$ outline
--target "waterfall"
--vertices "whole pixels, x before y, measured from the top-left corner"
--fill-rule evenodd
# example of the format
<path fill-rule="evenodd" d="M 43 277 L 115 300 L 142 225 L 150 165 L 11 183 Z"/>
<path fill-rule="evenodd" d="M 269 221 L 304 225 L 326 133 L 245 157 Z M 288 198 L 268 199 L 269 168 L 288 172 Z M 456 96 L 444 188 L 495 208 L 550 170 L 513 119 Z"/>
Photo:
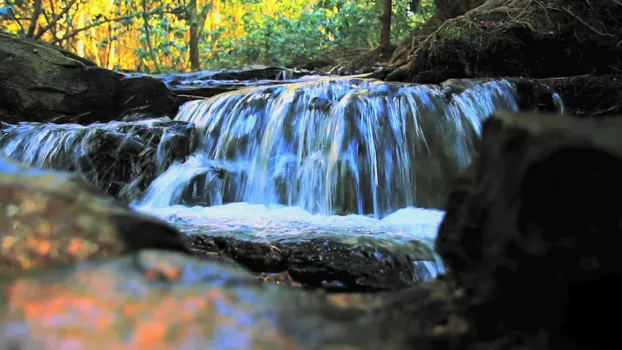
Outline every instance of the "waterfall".
<path fill-rule="evenodd" d="M 11 158 L 36 167 L 74 172 L 109 193 L 128 200 L 135 199 L 149 184 L 153 179 L 176 160 L 184 159 L 192 150 L 193 125 L 183 122 L 175 122 L 165 118 L 158 118 L 133 121 L 124 121 L 94 124 L 87 126 L 74 124 L 32 123 L 21 123 L 17 125 L 2 124 L 0 128 L 0 151 Z"/>
<path fill-rule="evenodd" d="M 390 83 L 356 77 L 324 78 L 313 77 L 295 82 L 249 88 L 185 103 L 174 120 L 136 116 L 130 120 L 90 125 L 25 123 L 0 125 L 0 151 L 9 157 L 34 166 L 74 172 L 111 194 L 132 202 L 137 210 L 162 218 L 187 234 L 226 237 L 256 242 L 303 241 L 310 237 L 366 248 L 378 260 L 412 258 L 415 281 L 429 279 L 444 271 L 442 262 L 422 255 L 417 245 L 423 244 L 431 250 L 438 226 L 444 214 L 441 210 L 455 174 L 472 158 L 483 120 L 497 109 L 517 110 L 514 85 L 504 80 L 451 80 L 436 86 Z M 563 105 L 558 95 L 555 101 L 561 112 Z"/>
<path fill-rule="evenodd" d="M 183 203 L 183 191 L 195 197 L 203 197 L 208 204 L 243 202 L 254 204 L 298 206 L 312 213 L 329 214 L 365 214 L 381 218 L 399 209 L 412 206 L 442 208 L 453 177 L 470 159 L 474 149 L 473 144 L 481 130 L 481 121 L 498 109 L 516 110 L 515 89 L 510 82 L 502 80 L 479 81 L 451 80 L 439 86 L 389 83 L 373 80 L 343 77 L 251 88 L 186 103 L 177 115 L 176 120 L 190 122 L 197 126 L 198 142 L 197 151 L 183 163 L 176 163 L 153 182 L 139 205 L 145 207 L 163 207 Z M 213 169 L 220 169 L 222 176 L 213 176 Z"/>

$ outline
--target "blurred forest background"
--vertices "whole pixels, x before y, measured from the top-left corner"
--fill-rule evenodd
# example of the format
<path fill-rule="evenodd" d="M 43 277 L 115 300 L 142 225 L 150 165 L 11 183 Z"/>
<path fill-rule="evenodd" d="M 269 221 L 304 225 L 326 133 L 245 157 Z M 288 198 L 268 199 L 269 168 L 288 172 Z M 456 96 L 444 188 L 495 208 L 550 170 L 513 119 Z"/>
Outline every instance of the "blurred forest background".
<path fill-rule="evenodd" d="M 254 65 L 273 65 L 296 66 L 327 57 L 354 55 L 393 43 L 407 37 L 413 30 L 423 26 L 434 14 L 434 0 L 394 0 L 387 3 L 383 0 L 286 0 L 165 0 L 161 1 L 139 0 L 0 0 L 0 31 L 40 40 L 60 46 L 105 68 L 155 73 L 174 71 L 192 71 L 217 68 L 239 68 Z M 391 14 L 389 22 L 384 14 L 387 9 Z"/>

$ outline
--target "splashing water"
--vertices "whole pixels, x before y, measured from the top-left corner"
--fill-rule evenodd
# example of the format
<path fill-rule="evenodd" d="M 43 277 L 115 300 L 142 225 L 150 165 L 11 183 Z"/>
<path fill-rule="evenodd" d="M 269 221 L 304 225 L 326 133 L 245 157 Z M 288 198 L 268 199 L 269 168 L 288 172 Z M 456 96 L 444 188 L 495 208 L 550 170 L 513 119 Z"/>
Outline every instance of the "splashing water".
<path fill-rule="evenodd" d="M 364 245 L 389 248 L 392 254 L 413 254 L 411 242 L 420 242 L 428 246 L 432 251 L 438 227 L 444 215 L 443 211 L 431 209 L 413 208 L 401 209 L 381 219 L 358 215 L 336 216 L 327 216 L 310 213 L 300 208 L 275 205 L 271 206 L 243 203 L 230 204 L 208 207 L 197 206 L 191 207 L 178 205 L 159 208 L 136 206 L 137 210 L 156 216 L 171 223 L 188 235 L 207 234 L 211 237 L 234 237 L 241 240 L 270 243 L 289 241 L 298 241 L 310 238 L 325 238 L 337 242 L 349 243 L 353 246 Z M 445 271 L 442 263 L 436 255 L 434 260 L 419 260 L 413 261 L 418 276 L 423 279 L 432 278 Z"/>
<path fill-rule="evenodd" d="M 188 102 L 175 119 L 195 123 L 200 137 L 199 154 L 169 169 L 150 188 L 141 205 L 152 207 L 181 203 L 180 190 L 163 191 L 162 186 L 181 188 L 189 186 L 203 169 L 206 173 L 213 162 L 234 163 L 221 179 L 206 175 L 205 191 L 214 194 L 214 188 L 220 186 L 220 195 L 211 195 L 209 202 L 213 204 L 236 202 L 298 206 L 312 213 L 333 214 L 371 214 L 379 218 L 401 208 L 412 206 L 442 208 L 452 178 L 469 160 L 473 151 L 473 142 L 481 130 L 481 121 L 497 109 L 517 110 L 514 86 L 506 81 L 481 81 L 451 80 L 441 86 L 395 84 L 349 77 L 326 79 L 292 84 L 252 88 L 216 96 L 207 100 Z"/>
<path fill-rule="evenodd" d="M 75 172 L 108 193 L 133 200 L 139 192 L 140 187 L 146 187 L 156 175 L 165 170 L 173 161 L 185 158 L 191 151 L 192 145 L 186 141 L 192 140 L 194 129 L 189 123 L 172 121 L 166 118 L 159 118 L 127 122 L 119 122 L 101 123 L 84 126 L 76 124 L 28 123 L 21 123 L 17 125 L 3 124 L 0 130 L 0 151 L 6 155 L 23 163 L 38 167 Z"/>

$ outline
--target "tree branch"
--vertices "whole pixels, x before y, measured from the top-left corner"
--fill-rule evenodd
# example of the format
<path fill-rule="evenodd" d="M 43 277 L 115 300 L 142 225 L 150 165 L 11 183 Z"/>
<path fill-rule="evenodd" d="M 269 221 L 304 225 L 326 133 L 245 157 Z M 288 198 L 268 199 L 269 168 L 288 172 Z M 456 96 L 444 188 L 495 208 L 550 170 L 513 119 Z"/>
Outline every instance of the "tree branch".
<path fill-rule="evenodd" d="M 47 23 L 49 24 L 50 20 L 49 16 L 44 12 L 43 11 L 43 16 Z M 51 30 L 53 37 L 55 38 L 57 37 L 57 33 L 54 27 L 52 27 Z"/>
<path fill-rule="evenodd" d="M 199 30 L 198 37 L 202 37 L 201 36 L 203 33 L 205 25 L 206 20 L 211 9 L 211 4 L 208 6 L 204 6 L 202 9 L 200 16 L 202 18 L 201 21 L 201 25 Z"/>
<path fill-rule="evenodd" d="M 20 18 L 17 18 L 15 11 L 12 8 L 8 7 L 8 9 L 10 12 L 13 18 L 17 23 L 20 28 L 20 29 L 22 33 L 25 32 L 25 31 L 21 22 Z M 20 16 L 21 18 L 21 15 Z"/>
<path fill-rule="evenodd" d="M 147 13 L 147 7 L 146 0 L 142 0 L 143 11 L 142 15 L 144 23 L 144 28 L 147 45 L 149 53 L 154 64 L 156 69 L 157 73 L 161 73 L 161 68 L 158 61 L 156 56 L 151 42 L 151 38 L 149 25 L 148 21 L 149 17 Z"/>
<path fill-rule="evenodd" d="M 56 38 L 52 43 L 55 44 L 60 42 L 64 40 L 70 39 L 82 32 L 101 25 L 104 24 L 114 22 L 121 22 L 127 20 L 145 15 L 145 16 L 149 16 L 154 14 L 167 13 L 173 13 L 173 12 L 157 10 L 156 11 L 144 13 L 145 12 L 140 12 L 130 15 L 126 16 L 107 19 L 97 21 L 83 27 L 77 28 L 60 38 Z"/>
<path fill-rule="evenodd" d="M 71 0 L 62 10 L 61 12 L 54 16 L 50 22 L 44 27 L 40 28 L 36 35 L 33 37 L 36 39 L 40 39 L 43 35 L 46 32 L 55 25 L 60 20 L 62 16 L 69 12 L 69 11 L 73 5 L 78 1 L 76 0 Z"/>
<path fill-rule="evenodd" d="M 33 6 L 34 7 L 33 12 L 31 17 L 31 21 L 27 32 L 25 37 L 32 38 L 33 36 L 37 25 L 37 21 L 41 13 L 42 8 L 41 4 L 41 0 L 35 0 Z"/>

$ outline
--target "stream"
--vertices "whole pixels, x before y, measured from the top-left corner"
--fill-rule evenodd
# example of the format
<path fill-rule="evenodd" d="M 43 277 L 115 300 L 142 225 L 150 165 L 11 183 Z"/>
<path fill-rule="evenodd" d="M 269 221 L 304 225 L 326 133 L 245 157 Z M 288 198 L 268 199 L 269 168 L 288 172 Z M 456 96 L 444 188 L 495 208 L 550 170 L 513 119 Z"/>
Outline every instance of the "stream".
<path fill-rule="evenodd" d="M 414 272 L 411 278 L 417 281 L 428 280 L 445 270 L 433 249 L 434 239 L 444 213 L 442 209 L 453 178 L 470 161 L 484 119 L 498 109 L 517 110 L 514 85 L 504 80 L 451 80 L 439 86 L 389 83 L 356 77 L 302 77 L 285 82 L 246 88 L 183 104 L 173 122 L 157 116 L 137 116 L 128 120 L 87 126 L 28 123 L 4 125 L 0 134 L 0 150 L 10 157 L 35 166 L 71 171 L 82 175 L 100 187 L 124 198 L 137 210 L 167 221 L 189 236 L 227 237 L 242 241 L 268 244 L 323 240 L 363 247 L 370 259 L 392 261 L 396 256 L 410 260 Z M 140 141 L 147 137 L 158 145 L 149 152 Z M 148 133 L 163 126 L 164 130 L 156 139 Z"/>

